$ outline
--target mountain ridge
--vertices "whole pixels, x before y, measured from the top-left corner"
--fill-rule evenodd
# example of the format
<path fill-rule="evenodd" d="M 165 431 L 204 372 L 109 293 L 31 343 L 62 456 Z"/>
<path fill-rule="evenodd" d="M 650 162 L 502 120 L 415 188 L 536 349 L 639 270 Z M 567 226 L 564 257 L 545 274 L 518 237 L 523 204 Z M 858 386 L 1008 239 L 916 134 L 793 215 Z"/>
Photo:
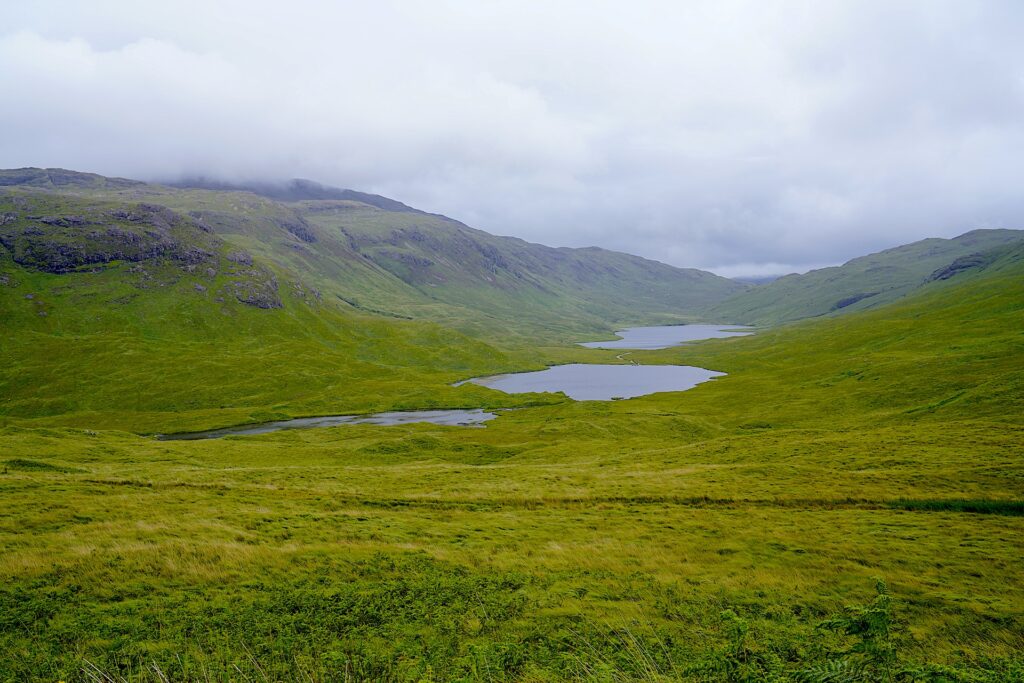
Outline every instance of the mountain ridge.
<path fill-rule="evenodd" d="M 23 168 L 0 171 L 0 193 L 39 193 L 62 198 L 64 215 L 35 216 L 36 224 L 21 228 L 41 235 L 5 236 L 7 249 L 50 249 L 53 269 L 106 253 L 127 254 L 110 240 L 138 238 L 131 235 L 96 237 L 69 224 L 93 202 L 123 203 L 122 213 L 161 207 L 193 221 L 262 268 L 351 311 L 393 318 L 429 320 L 499 343 L 503 335 L 518 334 L 559 343 L 593 337 L 627 325 L 705 321 L 771 325 L 813 317 L 839 315 L 875 307 L 903 298 L 934 278 L 948 278 L 983 266 L 995 257 L 988 251 L 1024 240 L 1024 231 L 979 228 L 950 239 L 930 238 L 854 258 L 841 265 L 781 277 L 759 286 L 598 247 L 551 247 L 508 236 L 493 235 L 446 216 L 422 211 L 390 198 L 298 179 L 277 183 L 235 183 L 198 178 L 165 185 L 59 169 Z M 68 225 L 39 223 L 48 218 Z"/>
<path fill-rule="evenodd" d="M 59 199 L 64 215 L 73 216 L 97 202 L 124 203 L 129 209 L 140 204 L 161 206 L 196 221 L 221 239 L 277 273 L 279 278 L 302 282 L 305 288 L 323 292 L 323 299 L 366 313 L 434 321 L 494 339 L 514 327 L 517 333 L 570 341 L 612 330 L 617 325 L 695 320 L 706 306 L 746 286 L 701 270 L 677 268 L 644 258 L 597 248 L 576 249 L 547 247 L 515 238 L 492 235 L 447 217 L 415 210 L 401 203 L 316 185 L 315 192 L 350 197 L 280 201 L 247 191 L 187 189 L 56 169 L 19 169 L 0 172 L 0 190 L 10 196 L 22 193 L 38 193 Z M 23 223 L 21 229 L 44 233 L 35 240 L 52 241 L 44 234 L 55 229 L 10 209 Z M 78 231 L 79 243 L 91 240 L 90 231 Z M 91 246 L 79 244 L 74 249 L 95 252 Z M 378 202 L 371 205 L 352 196 Z"/>
<path fill-rule="evenodd" d="M 857 310 L 865 310 L 896 301 L 926 284 L 937 273 L 950 269 L 949 276 L 967 267 L 976 267 L 988 258 L 982 254 L 1024 241 L 1024 231 L 1004 229 L 975 229 L 952 238 L 928 238 L 853 258 L 841 265 L 818 269 L 801 274 L 789 274 L 739 293 L 709 307 L 704 313 L 733 322 L 760 325 L 774 325 L 814 317 L 843 314 Z M 963 261 L 974 257 L 974 263 Z"/>
<path fill-rule="evenodd" d="M 297 178 L 279 182 L 262 182 L 258 181 L 240 182 L 220 181 L 201 176 L 172 181 L 165 181 L 160 184 L 182 189 L 196 189 L 238 192 L 249 192 L 275 200 L 289 202 L 308 200 L 352 200 L 387 210 L 426 214 L 428 212 L 408 206 L 402 202 L 381 195 L 343 188 L 332 187 L 309 179 Z"/>

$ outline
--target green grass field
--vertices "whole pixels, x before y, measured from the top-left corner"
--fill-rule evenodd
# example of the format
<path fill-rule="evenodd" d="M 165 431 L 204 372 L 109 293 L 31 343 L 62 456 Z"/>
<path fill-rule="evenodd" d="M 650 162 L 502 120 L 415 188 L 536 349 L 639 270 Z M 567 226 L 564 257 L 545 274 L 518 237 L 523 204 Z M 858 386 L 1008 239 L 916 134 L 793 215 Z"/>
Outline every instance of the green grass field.
<path fill-rule="evenodd" d="M 212 306 L 178 272 L 150 273 L 159 285 L 120 306 L 95 304 L 138 291 L 119 269 L 56 276 L 4 265 L 0 441 L 0 681 L 450 681 L 1023 681 L 1024 670 L 1024 261 L 1018 248 L 983 270 L 928 284 L 914 295 L 877 309 L 770 329 L 755 335 L 630 354 L 568 346 L 495 345 L 433 324 L 346 312 L 283 295 L 281 308 L 265 312 L 230 300 Z M 729 374 L 689 391 L 611 402 L 574 402 L 553 395 L 509 396 L 477 386 L 448 386 L 471 375 L 540 367 L 546 362 L 623 362 L 695 364 Z M 396 409 L 481 406 L 511 408 L 482 428 L 356 425 L 204 441 L 157 441 L 148 434 L 297 416 Z"/>

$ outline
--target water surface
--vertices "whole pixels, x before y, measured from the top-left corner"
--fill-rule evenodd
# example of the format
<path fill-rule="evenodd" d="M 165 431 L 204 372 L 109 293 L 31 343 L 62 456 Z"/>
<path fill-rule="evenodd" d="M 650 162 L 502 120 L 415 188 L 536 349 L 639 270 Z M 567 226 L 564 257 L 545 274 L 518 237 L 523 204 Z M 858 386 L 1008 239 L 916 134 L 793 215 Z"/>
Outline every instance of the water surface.
<path fill-rule="evenodd" d="M 159 440 L 192 440 L 218 438 L 230 435 L 256 435 L 282 430 L 327 427 L 345 424 L 356 424 L 393 425 L 422 422 L 453 426 L 466 426 L 479 424 L 494 418 L 495 414 L 478 409 L 468 410 L 407 411 L 386 412 L 368 415 L 348 415 L 302 418 L 225 428 L 207 431 L 164 435 L 157 435 Z"/>
<path fill-rule="evenodd" d="M 569 364 L 551 367 L 542 371 L 499 375 L 472 379 L 467 381 L 508 393 L 547 392 L 562 392 L 576 400 L 610 400 L 620 398 L 630 398 L 658 392 L 683 391 L 715 377 L 723 376 L 723 373 L 691 366 L 669 365 L 626 365 Z"/>
<path fill-rule="evenodd" d="M 650 350 L 668 348 L 684 342 L 723 337 L 743 336 L 752 333 L 752 328 L 746 326 L 726 325 L 689 324 L 683 325 L 637 327 L 627 328 L 616 332 L 622 339 L 611 341 L 585 342 L 580 345 L 590 348 L 615 349 Z"/>

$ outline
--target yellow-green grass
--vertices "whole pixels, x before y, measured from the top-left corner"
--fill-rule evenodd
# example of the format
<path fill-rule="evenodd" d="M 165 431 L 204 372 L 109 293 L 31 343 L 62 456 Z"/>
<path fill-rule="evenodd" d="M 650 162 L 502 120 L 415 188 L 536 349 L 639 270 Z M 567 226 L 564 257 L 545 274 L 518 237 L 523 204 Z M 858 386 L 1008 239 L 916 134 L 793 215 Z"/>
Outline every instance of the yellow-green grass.
<path fill-rule="evenodd" d="M 207 281 L 203 292 L 195 290 L 196 278 L 172 266 L 147 266 L 157 283 L 140 289 L 129 264 L 116 264 L 99 271 L 54 275 L 15 268 L 0 252 L 0 274 L 7 274 L 7 284 L 0 284 L 0 316 L 5 334 L 0 339 L 0 424 L 70 425 L 150 432 L 169 432 L 309 415 L 374 412 L 379 410 L 516 405 L 538 401 L 507 396 L 471 385 L 455 388 L 449 384 L 476 374 L 543 367 L 538 352 L 529 349 L 510 353 L 433 323 L 388 319 L 339 310 L 337 306 L 298 299 L 283 291 L 281 309 L 260 310 L 229 299 L 216 302 L 216 285 Z M 281 275 L 281 289 L 287 289 L 286 273 Z"/>
<path fill-rule="evenodd" d="M 302 336 L 303 309 L 296 305 L 265 328 L 250 328 L 264 341 L 281 332 L 280 352 L 256 357 L 240 342 L 205 348 L 224 370 L 220 376 L 200 365 L 191 378 L 253 374 L 270 382 L 264 391 L 236 390 L 238 407 L 182 410 L 179 403 L 103 412 L 89 407 L 86 388 L 69 382 L 75 410 L 10 418 L 0 436 L 0 680 L 87 679 L 90 672 L 136 680 L 451 680 L 671 679 L 686 680 L 826 680 L 821 671 L 845 669 L 848 680 L 1014 681 L 1024 678 L 1024 515 L 1024 282 L 1019 254 L 1011 253 L 984 272 L 926 286 L 918 296 L 881 309 L 680 348 L 629 355 L 639 362 L 686 362 L 730 373 L 690 391 L 605 403 L 506 397 L 482 388 L 450 389 L 451 378 L 507 363 L 615 358 L 616 353 L 577 349 L 526 349 L 507 355 L 455 336 L 450 357 L 411 341 L 399 329 L 426 334 L 429 326 L 381 327 L 403 360 L 390 363 L 383 344 L 362 376 L 340 359 L 290 385 L 303 349 L 332 347 L 330 330 Z M 356 425 L 197 442 L 161 442 L 135 434 L 158 426 L 222 424 L 299 411 L 340 412 L 355 406 L 400 407 L 404 395 L 413 408 L 463 399 L 517 407 L 482 428 Z M 874 598 L 874 578 L 884 579 L 895 599 L 884 639 L 818 628 L 824 619 Z M 204 356 L 164 329 L 151 343 L 167 358 L 152 353 L 123 380 L 126 387 L 157 366 L 153 380 L 185 395 L 171 371 L 177 354 L 194 364 Z M 370 336 L 355 329 L 328 358 L 350 358 Z M 356 398 L 331 396 L 333 374 L 353 378 Z M 396 368 L 390 384 L 366 399 L 381 367 Z M 94 392 L 109 397 L 116 383 L 93 371 Z M 23 394 L 60 401 L 64 384 Z M 25 364 L 35 378 L 46 376 L 46 357 Z M 85 346 L 71 369 L 102 353 Z M 211 400 L 219 381 L 198 388 Z M 263 320 L 240 308 L 242 320 Z"/>
<path fill-rule="evenodd" d="M 480 429 L 355 426 L 200 442 L 159 442 L 123 434 L 7 428 L 2 436 L 7 452 L 23 456 L 4 468 L 0 572 L 7 622 L 8 675 L 45 672 L 73 678 L 86 659 L 113 673 L 149 663 L 200 679 L 200 664 L 221 673 L 234 662 L 256 677 L 249 651 L 274 681 L 308 672 L 329 680 L 348 659 L 370 675 L 423 676 L 480 678 L 465 660 L 477 652 L 500 678 L 572 676 L 574 655 L 582 666 L 623 658 L 615 672 L 640 676 L 615 630 L 629 628 L 649 653 L 670 642 L 666 655 L 654 651 L 661 672 L 685 678 L 685 667 L 724 646 L 720 612 L 729 608 L 749 622 L 748 647 L 791 671 L 818 657 L 830 638 L 813 628 L 823 617 L 870 598 L 873 577 L 884 577 L 898 598 L 901 660 L 965 664 L 988 657 L 1011 660 L 1020 649 L 1024 572 L 1020 562 L 1024 516 L 910 511 L 891 507 L 901 495 L 924 500 L 1012 494 L 1021 472 L 989 443 L 968 466 L 939 449 L 927 460 L 912 456 L 935 445 L 889 429 L 869 434 L 855 453 L 832 464 L 795 468 L 768 448 L 744 455 L 744 441 L 681 437 L 682 445 L 668 445 L 667 419 L 654 413 L 602 416 L 608 425 L 635 424 L 633 439 L 564 439 L 524 425 L 559 407 L 525 409 Z M 879 439 L 900 443 L 885 471 L 864 472 Z M 979 437 L 970 426 L 950 431 L 948 440 L 962 444 Z M 500 647 L 522 642 L 515 667 L 500 658 Z M 636 448 L 644 426 L 659 449 Z M 586 406 L 569 417 L 586 431 Z M 827 442 L 799 442 L 828 454 Z"/>

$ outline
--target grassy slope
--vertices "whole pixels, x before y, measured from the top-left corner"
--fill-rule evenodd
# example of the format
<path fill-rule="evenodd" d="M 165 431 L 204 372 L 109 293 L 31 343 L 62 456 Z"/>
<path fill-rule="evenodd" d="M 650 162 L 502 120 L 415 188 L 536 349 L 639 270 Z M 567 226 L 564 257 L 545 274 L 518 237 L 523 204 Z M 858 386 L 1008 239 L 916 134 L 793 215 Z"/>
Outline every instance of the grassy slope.
<path fill-rule="evenodd" d="M 460 307 L 454 316 L 449 314 L 444 322 L 459 325 L 464 310 L 481 311 L 493 318 L 544 331 L 563 330 L 568 334 L 604 328 L 609 322 L 624 323 L 641 319 L 677 321 L 744 287 L 703 271 L 680 269 L 626 254 L 599 249 L 554 249 L 512 238 L 492 236 L 443 217 L 404 212 L 385 212 L 370 206 L 341 203 L 304 202 L 300 210 L 325 234 L 345 239 L 360 252 L 431 299 Z M 476 330 L 486 333 L 486 325 Z"/>
<path fill-rule="evenodd" d="M 925 285 L 913 296 L 890 305 L 846 317 L 819 321 L 805 321 L 765 331 L 730 347 L 729 343 L 657 352 L 651 358 L 705 364 L 725 371 L 756 375 L 792 387 L 784 396 L 772 395 L 768 401 L 747 385 L 742 393 L 731 392 L 729 382 L 716 383 L 703 396 L 723 392 L 717 400 L 741 403 L 750 419 L 785 423 L 789 418 L 777 414 L 774 407 L 780 400 L 792 410 L 801 405 L 800 420 L 815 419 L 828 426 L 837 413 L 871 414 L 894 419 L 947 419 L 962 416 L 1017 422 L 1024 413 L 1022 390 L 1024 339 L 1024 245 L 1010 246 L 997 251 L 998 257 L 989 267 Z M 822 410 L 823 391 L 834 398 L 830 410 Z M 784 382 L 779 373 L 794 373 Z"/>
<path fill-rule="evenodd" d="M 584 330 L 605 331 L 611 321 L 656 321 L 687 302 L 693 309 L 737 286 L 712 274 L 676 269 L 626 255 L 598 250 L 557 250 L 475 231 L 445 218 L 414 212 L 388 211 L 356 202 L 318 201 L 286 205 L 249 193 L 174 189 L 86 174 L 32 170 L 0 172 L 1 237 L 11 248 L 0 247 L 0 316 L 6 333 L 0 344 L 1 420 L 165 432 L 311 414 L 362 412 L 390 409 L 524 404 L 532 401 L 486 393 L 471 385 L 456 389 L 447 385 L 473 375 L 541 367 L 541 360 L 563 357 L 564 351 L 540 352 L 526 345 L 581 337 Z M 140 250 L 160 227 L 117 216 L 159 211 L 162 205 L 178 210 L 158 245 L 166 251 L 197 249 L 201 256 L 188 264 L 162 253 L 149 259 Z M 407 273 L 397 255 L 433 259 L 433 266 Z M 265 311 L 243 303 L 239 291 L 273 307 Z M 74 263 L 53 273 L 65 251 Z M 254 262 L 232 262 L 240 253 Z M 444 329 L 424 321 L 445 321 Z"/>
<path fill-rule="evenodd" d="M 676 268 L 634 256 L 598 249 L 556 249 L 478 231 L 445 217 L 399 208 L 392 211 L 356 201 L 323 200 L 281 203 L 252 193 L 173 188 L 50 169 L 25 169 L 0 172 L 0 184 L 92 199 L 156 203 L 198 217 L 224 239 L 297 276 L 335 302 L 341 302 L 363 312 L 438 321 L 505 346 L 535 345 L 540 339 L 555 343 L 579 339 L 626 324 L 692 320 L 706 307 L 746 286 L 702 271 Z M 303 241 L 296 233 L 316 241 Z"/>
<path fill-rule="evenodd" d="M 437 214 L 428 214 L 383 197 L 326 187 L 302 179 L 283 185 L 264 184 L 242 185 L 219 184 L 201 180 L 181 186 L 252 193 L 273 199 L 290 202 L 288 206 L 410 285 L 443 288 L 425 291 L 425 296 L 514 319 L 521 326 L 523 315 L 540 315 L 539 330 L 546 333 L 565 318 L 583 315 L 589 324 L 603 326 L 612 321 L 623 323 L 638 320 L 638 316 L 660 316 L 676 322 L 745 287 L 706 272 L 675 268 L 626 254 L 599 249 L 554 249 L 512 238 L 493 236 Z M 524 307 L 516 297 L 526 295 L 531 306 Z M 490 291 L 480 296 L 480 290 L 503 290 L 504 297 Z M 465 313 L 447 321 L 462 324 Z"/>
<path fill-rule="evenodd" d="M 830 314 L 843 314 L 885 305 L 911 293 L 924 284 L 933 273 L 959 259 L 1024 241 L 1024 230 L 976 230 L 952 239 L 932 238 L 854 259 L 841 266 L 821 269 L 800 275 L 790 275 L 740 293 L 710 307 L 706 315 L 718 319 L 751 324 L 767 325 Z"/>
<path fill-rule="evenodd" d="M 0 215 L 74 216 L 88 225 L 39 229 L 38 222 L 21 217 L 0 227 L 0 239 L 7 239 L 15 250 L 0 249 L 0 317 L 5 331 L 0 343 L 0 420 L 156 431 L 170 431 L 310 414 L 364 412 L 392 408 L 479 405 L 489 400 L 477 387 L 450 388 L 450 382 L 477 374 L 532 365 L 455 331 L 429 323 L 371 316 L 314 296 L 308 283 L 258 257 L 250 264 L 231 261 L 239 245 L 222 241 L 186 220 L 178 221 L 160 244 L 199 245 L 206 251 L 201 261 L 186 263 L 169 258 L 105 261 L 111 250 L 141 251 L 140 240 L 159 226 L 112 217 L 114 212 L 139 211 L 126 203 L 15 191 L 0 197 Z M 80 261 L 83 245 L 96 247 L 100 261 L 62 273 L 45 272 L 44 265 L 60 265 L 60 254 L 70 248 Z M 114 245 L 77 239 L 78 233 L 111 230 L 133 235 Z M 254 292 L 276 307 L 264 309 L 240 301 Z M 22 267 L 13 258 L 39 263 L 39 268 Z M 19 239 L 25 230 L 39 232 Z"/>
<path fill-rule="evenodd" d="M 896 668 L 923 661 L 957 667 L 932 680 L 1020 680 L 1024 625 L 1024 517 L 1018 516 L 1024 489 L 1024 365 L 1024 251 L 1010 248 L 991 266 L 933 284 L 891 306 L 683 348 L 631 354 L 641 362 L 691 362 L 731 373 L 694 390 L 611 403 L 561 403 L 509 412 L 483 429 L 356 426 L 201 442 L 158 442 L 118 433 L 9 427 L 0 434 L 8 462 L 0 485 L 7 505 L 0 521 L 3 677 L 74 676 L 85 660 L 122 675 L 153 679 L 152 661 L 176 679 L 229 675 L 237 665 L 255 680 L 357 678 L 511 680 L 595 679 L 786 680 L 811 665 L 859 659 L 836 654 L 851 642 L 815 626 L 824 617 L 871 598 L 872 577 L 884 576 L 897 599 Z M 987 499 L 991 515 L 964 513 L 963 499 Z M 877 654 L 867 662 L 869 680 L 883 679 L 887 668 Z M 611 358 L 611 352 L 580 350 L 588 358 Z"/>

